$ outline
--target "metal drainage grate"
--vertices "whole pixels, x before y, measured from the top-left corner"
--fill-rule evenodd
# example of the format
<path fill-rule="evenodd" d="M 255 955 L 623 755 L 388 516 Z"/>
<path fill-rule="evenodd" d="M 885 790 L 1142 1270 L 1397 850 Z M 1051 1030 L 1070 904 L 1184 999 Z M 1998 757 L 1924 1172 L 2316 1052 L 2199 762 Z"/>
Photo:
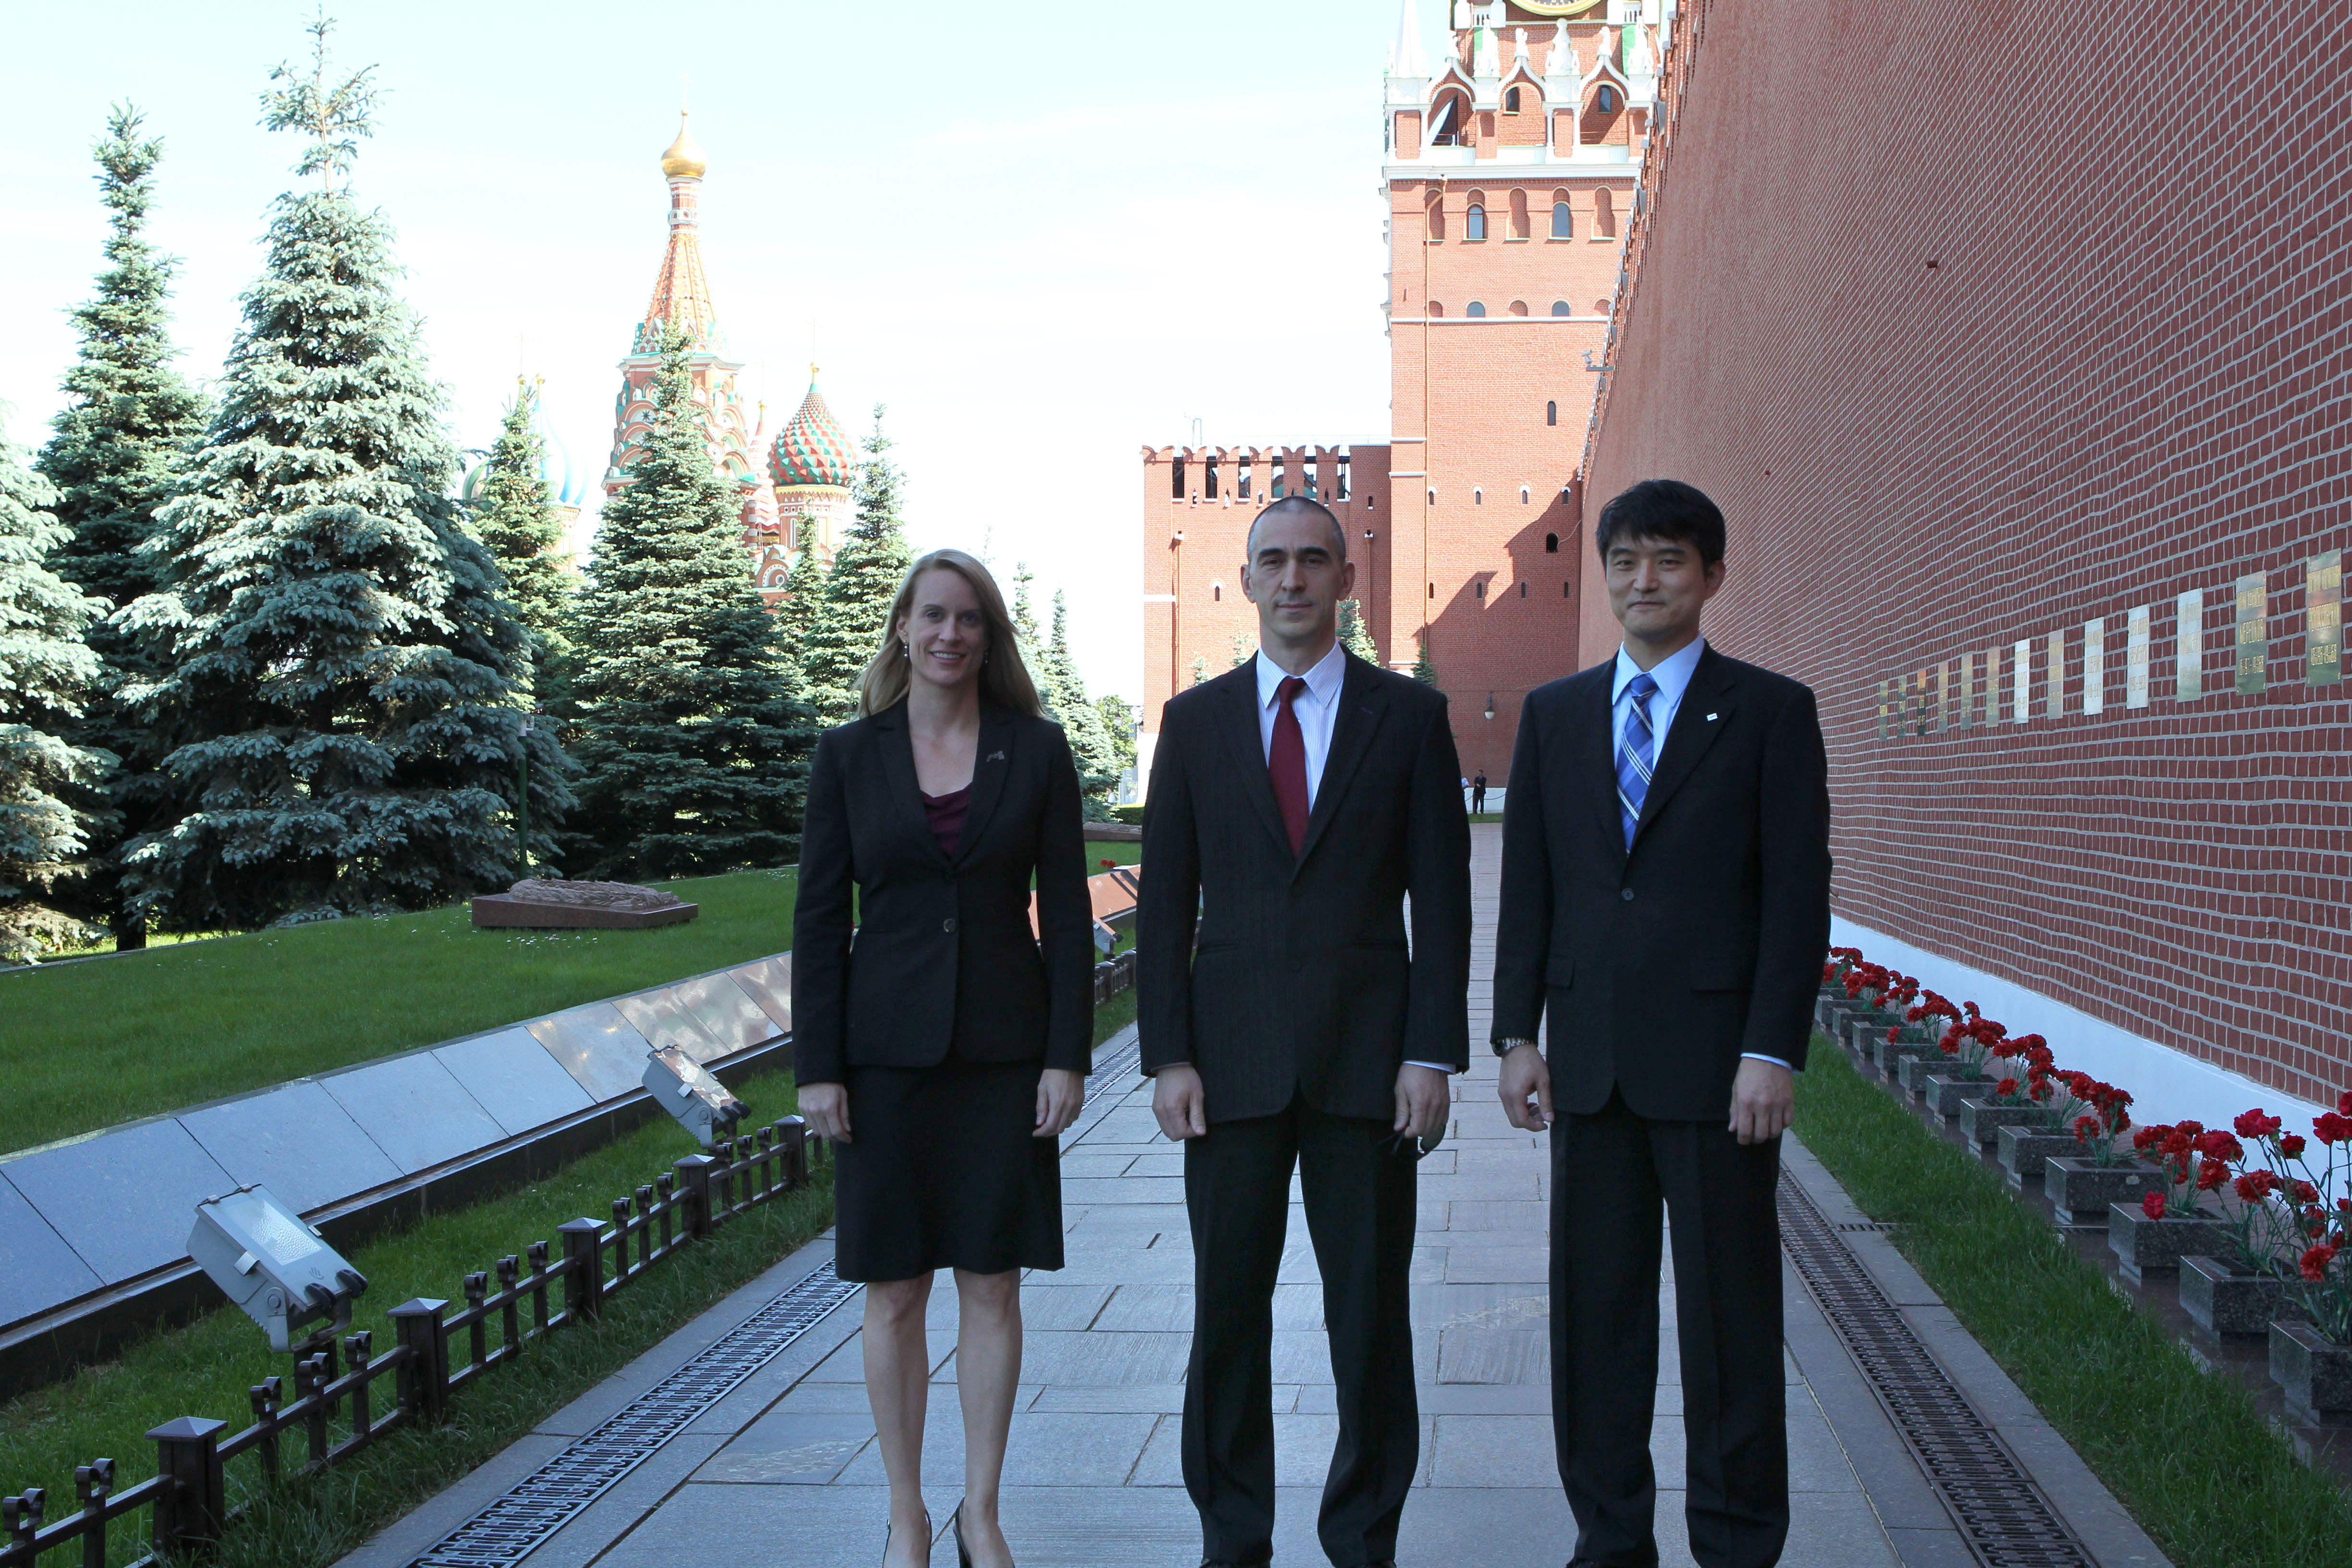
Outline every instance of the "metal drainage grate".
<path fill-rule="evenodd" d="M 541 1545 L 701 1414 L 753 1374 L 862 1288 L 838 1279 L 829 1261 L 520 1483 L 412 1563 L 411 1568 L 498 1568 L 516 1563 Z"/>
<path fill-rule="evenodd" d="M 1957 1388 L 1807 1194 L 1785 1171 L 1777 1194 L 1783 1247 L 1830 1324 L 1847 1349 L 1958 1529 L 1975 1561 L 1990 1568 L 2097 1568 L 2095 1561 L 2000 1438 Z"/>

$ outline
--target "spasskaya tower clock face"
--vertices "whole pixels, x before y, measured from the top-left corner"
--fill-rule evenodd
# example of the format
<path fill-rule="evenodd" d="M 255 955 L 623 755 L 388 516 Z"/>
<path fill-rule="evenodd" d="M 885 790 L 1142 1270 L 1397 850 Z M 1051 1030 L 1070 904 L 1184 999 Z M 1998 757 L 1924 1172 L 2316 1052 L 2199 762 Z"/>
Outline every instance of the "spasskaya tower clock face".
<path fill-rule="evenodd" d="M 1571 17 L 1597 10 L 1603 0 L 1510 0 L 1516 9 L 1546 19 Z"/>

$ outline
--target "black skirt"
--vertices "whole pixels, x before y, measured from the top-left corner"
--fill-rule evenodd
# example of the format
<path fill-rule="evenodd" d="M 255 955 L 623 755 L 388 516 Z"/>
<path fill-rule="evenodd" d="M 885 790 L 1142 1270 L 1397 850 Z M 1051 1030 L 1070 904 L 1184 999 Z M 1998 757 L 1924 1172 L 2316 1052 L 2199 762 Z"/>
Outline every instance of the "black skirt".
<path fill-rule="evenodd" d="M 849 1067 L 845 1075 L 852 1142 L 835 1147 L 836 1272 L 845 1281 L 875 1282 L 911 1279 L 947 1267 L 992 1275 L 1017 1268 L 1059 1269 L 1064 1261 L 1057 1139 L 1033 1137 L 1042 1063 L 974 1064 L 952 1057 L 933 1068 Z"/>

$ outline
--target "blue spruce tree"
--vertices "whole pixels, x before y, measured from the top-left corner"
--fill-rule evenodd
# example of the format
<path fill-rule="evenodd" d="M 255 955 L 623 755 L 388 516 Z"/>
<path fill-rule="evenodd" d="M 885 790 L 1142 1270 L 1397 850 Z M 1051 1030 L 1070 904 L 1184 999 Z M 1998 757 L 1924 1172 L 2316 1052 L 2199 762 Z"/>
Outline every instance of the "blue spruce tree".
<path fill-rule="evenodd" d="M 152 638 L 162 674 L 122 696 L 152 728 L 167 790 L 162 821 L 133 841 L 124 858 L 133 909 L 182 927 L 235 926 L 446 903 L 514 879 L 521 864 L 513 808 L 520 761 L 529 752 L 534 848 L 571 805 L 566 761 L 547 725 L 522 733 L 530 644 L 490 554 L 466 529 L 449 495 L 458 465 L 412 314 L 394 293 L 390 227 L 341 188 L 373 107 L 369 71 L 329 85 L 322 16 L 307 75 L 279 66 L 264 98 L 266 124 L 311 137 L 297 170 L 320 184 L 276 202 L 264 273 L 243 299 L 244 322 L 227 362 L 219 410 L 148 548 L 171 566 L 166 584 L 125 612 L 126 622 Z"/>

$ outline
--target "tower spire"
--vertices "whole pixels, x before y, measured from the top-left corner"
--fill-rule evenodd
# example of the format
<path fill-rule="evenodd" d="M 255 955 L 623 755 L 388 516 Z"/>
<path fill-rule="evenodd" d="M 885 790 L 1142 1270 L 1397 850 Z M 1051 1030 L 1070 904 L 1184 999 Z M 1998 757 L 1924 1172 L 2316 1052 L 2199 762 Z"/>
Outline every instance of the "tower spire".
<path fill-rule="evenodd" d="M 698 193 L 708 164 L 702 150 L 691 135 L 688 114 L 682 110 L 678 135 L 662 155 L 661 165 L 670 189 L 669 239 L 648 308 L 638 331 L 637 351 L 656 352 L 664 324 L 674 322 L 687 330 L 695 348 L 722 353 L 718 320 L 699 248 Z"/>
<path fill-rule="evenodd" d="M 1391 77 L 1411 78 L 1425 78 L 1428 74 L 1428 66 L 1419 27 L 1415 0 L 1401 0 L 1398 32 L 1390 50 L 1389 73 Z"/>

